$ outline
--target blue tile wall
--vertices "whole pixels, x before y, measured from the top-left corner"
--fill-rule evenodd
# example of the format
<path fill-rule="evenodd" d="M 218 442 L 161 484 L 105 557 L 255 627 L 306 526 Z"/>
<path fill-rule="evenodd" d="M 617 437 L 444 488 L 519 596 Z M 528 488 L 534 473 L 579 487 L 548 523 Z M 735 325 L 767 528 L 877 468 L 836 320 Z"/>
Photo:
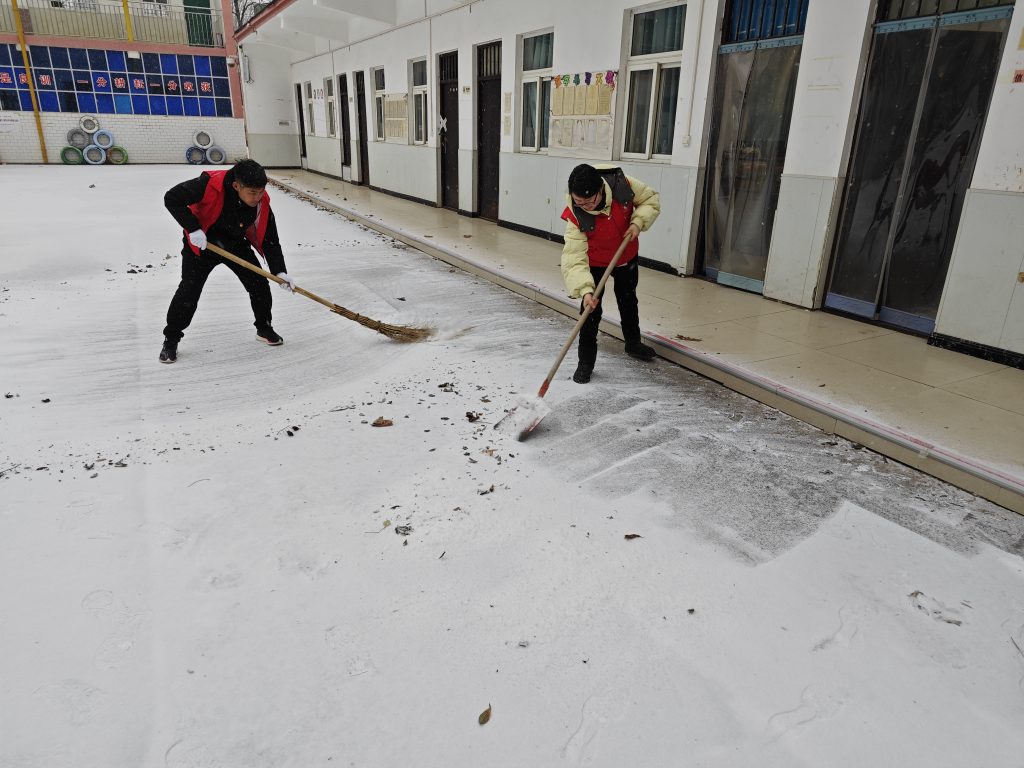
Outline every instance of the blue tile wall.
<path fill-rule="evenodd" d="M 29 46 L 29 53 L 41 110 L 48 112 L 91 112 L 125 114 L 207 116 L 233 117 L 226 58 L 221 57 L 144 53 L 138 58 L 131 58 L 123 52 L 48 46 Z M 0 111 L 31 111 L 32 105 L 20 50 L 13 44 L 0 43 Z"/>

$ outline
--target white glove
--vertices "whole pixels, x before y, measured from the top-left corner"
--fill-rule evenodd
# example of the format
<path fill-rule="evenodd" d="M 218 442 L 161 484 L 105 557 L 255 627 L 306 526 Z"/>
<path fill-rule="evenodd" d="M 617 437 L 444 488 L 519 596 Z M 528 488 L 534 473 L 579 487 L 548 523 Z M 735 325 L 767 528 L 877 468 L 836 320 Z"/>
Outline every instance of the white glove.
<path fill-rule="evenodd" d="M 287 273 L 283 272 L 275 275 L 284 282 L 279 283 L 280 287 L 294 293 L 295 287 L 295 282 Z"/>
<path fill-rule="evenodd" d="M 207 238 L 205 233 L 202 229 L 198 229 L 189 233 L 188 238 L 191 244 L 200 250 L 205 250 L 207 247 Z"/>

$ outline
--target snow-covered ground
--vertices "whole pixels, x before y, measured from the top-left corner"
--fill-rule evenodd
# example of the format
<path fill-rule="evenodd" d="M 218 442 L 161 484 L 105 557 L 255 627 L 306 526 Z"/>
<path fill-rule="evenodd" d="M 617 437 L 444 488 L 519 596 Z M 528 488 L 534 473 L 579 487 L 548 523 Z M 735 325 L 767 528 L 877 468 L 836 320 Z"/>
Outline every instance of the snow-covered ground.
<path fill-rule="evenodd" d="M 227 268 L 215 270 L 174 366 L 157 363 L 164 312 L 178 280 L 180 233 L 162 206 L 163 191 L 197 170 L 184 167 L 6 167 L 0 167 L 0 339 L 3 351 L 0 414 L 0 764 L 6 768 L 350 766 L 1021 766 L 1024 749 L 1024 518 L 834 438 L 662 361 L 646 366 L 623 357 L 620 343 L 605 339 L 592 385 L 572 384 L 572 352 L 545 398 L 553 411 L 524 443 L 491 427 L 518 398 L 535 392 L 571 327 L 570 320 L 281 192 L 272 192 L 290 273 L 302 287 L 376 319 L 439 329 L 430 342 L 402 346 L 275 287 L 275 326 L 287 343 L 272 349 L 256 342 L 246 294 Z"/>

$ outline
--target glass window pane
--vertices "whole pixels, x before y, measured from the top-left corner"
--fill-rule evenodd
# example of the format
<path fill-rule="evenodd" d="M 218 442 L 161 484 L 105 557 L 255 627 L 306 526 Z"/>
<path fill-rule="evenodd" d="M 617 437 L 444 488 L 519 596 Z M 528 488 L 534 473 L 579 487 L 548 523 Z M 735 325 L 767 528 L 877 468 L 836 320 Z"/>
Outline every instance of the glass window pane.
<path fill-rule="evenodd" d="M 686 6 L 680 5 L 649 12 L 635 14 L 633 18 L 632 42 L 630 56 L 642 55 L 681 50 Z"/>
<path fill-rule="evenodd" d="M 422 143 L 426 141 L 426 93 L 420 93 L 415 95 L 415 99 L 414 103 L 415 113 L 414 122 L 415 136 L 414 141 Z"/>
<path fill-rule="evenodd" d="M 383 67 L 378 69 L 374 70 L 374 84 L 375 90 L 380 91 L 384 90 L 385 86 L 385 75 Z"/>
<path fill-rule="evenodd" d="M 548 33 L 523 39 L 523 71 L 551 68 L 552 64 L 553 46 L 553 33 Z"/>
<path fill-rule="evenodd" d="M 549 78 L 541 82 L 540 105 L 538 118 L 540 138 L 538 146 L 546 149 L 549 145 L 549 126 L 550 104 L 552 82 Z"/>
<path fill-rule="evenodd" d="M 525 82 L 523 86 L 523 98 L 522 121 L 521 142 L 523 147 L 536 147 L 536 136 L 537 82 Z"/>
<path fill-rule="evenodd" d="M 653 70 L 638 70 L 630 73 L 629 82 L 629 96 L 627 106 L 627 114 L 626 137 L 624 151 L 628 153 L 647 154 L 648 120 L 651 107 L 653 75 Z"/>
<path fill-rule="evenodd" d="M 425 86 L 427 82 L 426 61 L 418 61 L 413 63 L 413 86 Z"/>
<path fill-rule="evenodd" d="M 48 47 L 31 45 L 30 48 L 30 60 L 33 67 L 51 67 L 49 51 Z"/>
<path fill-rule="evenodd" d="M 680 74 L 680 67 L 666 67 L 661 70 L 659 79 L 654 122 L 654 141 L 651 153 L 667 155 L 671 154 Z"/>

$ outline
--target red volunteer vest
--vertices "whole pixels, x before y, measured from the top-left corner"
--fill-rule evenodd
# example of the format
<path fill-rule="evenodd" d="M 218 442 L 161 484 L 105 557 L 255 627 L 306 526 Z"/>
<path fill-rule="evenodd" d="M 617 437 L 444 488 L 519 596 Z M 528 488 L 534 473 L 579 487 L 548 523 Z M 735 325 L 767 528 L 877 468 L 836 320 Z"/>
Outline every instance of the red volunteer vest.
<path fill-rule="evenodd" d="M 629 226 L 633 208 L 632 203 L 620 203 L 612 199 L 610 215 L 594 214 L 594 229 L 584 233 L 588 240 L 588 264 L 593 267 L 605 267 L 609 265 Z M 635 238 L 627 246 L 620 260 L 619 265 L 627 264 L 638 256 L 639 238 Z M 571 206 L 566 206 L 560 218 L 573 222 L 579 228 L 579 222 L 571 210 Z"/>
<path fill-rule="evenodd" d="M 224 203 L 224 195 L 223 184 L 226 171 L 205 171 L 209 179 L 203 198 L 197 203 L 187 206 L 198 219 L 201 230 L 206 231 L 219 219 Z M 270 210 L 269 193 L 265 192 L 258 205 L 256 220 L 244 232 L 246 238 L 263 256 L 263 242 L 268 224 Z M 201 251 L 189 243 L 191 250 L 198 255 Z M 186 239 L 189 232 L 185 231 Z"/>

